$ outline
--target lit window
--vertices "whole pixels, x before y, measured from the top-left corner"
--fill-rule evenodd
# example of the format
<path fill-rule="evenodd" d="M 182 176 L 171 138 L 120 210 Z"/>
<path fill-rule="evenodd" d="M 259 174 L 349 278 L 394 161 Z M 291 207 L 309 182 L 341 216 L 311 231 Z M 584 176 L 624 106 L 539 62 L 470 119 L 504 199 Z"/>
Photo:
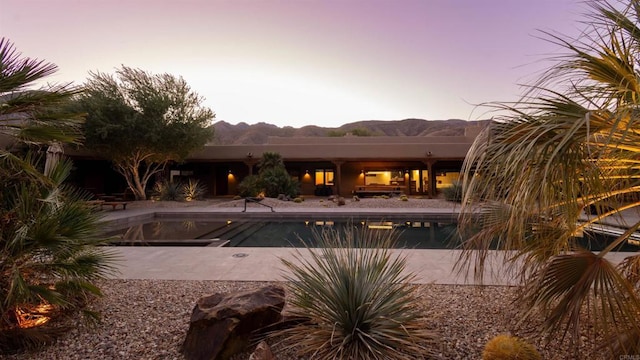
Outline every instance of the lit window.
<path fill-rule="evenodd" d="M 315 174 L 315 185 L 334 185 L 334 171 L 331 169 L 316 169 Z"/>

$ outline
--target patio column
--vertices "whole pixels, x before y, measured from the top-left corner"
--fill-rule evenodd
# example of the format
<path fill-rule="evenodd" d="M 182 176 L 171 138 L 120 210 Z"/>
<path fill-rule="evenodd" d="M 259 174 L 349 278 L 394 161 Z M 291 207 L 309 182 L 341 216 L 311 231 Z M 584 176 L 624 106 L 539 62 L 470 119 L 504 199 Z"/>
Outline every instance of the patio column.
<path fill-rule="evenodd" d="M 334 179 L 335 184 L 336 188 L 336 193 L 339 197 L 341 194 L 341 165 L 345 162 L 343 161 L 332 161 L 332 162 L 336 167 L 336 173 Z"/>
<path fill-rule="evenodd" d="M 435 160 L 429 160 L 424 162 L 427 166 L 428 180 L 427 178 L 428 186 L 428 190 L 427 188 L 428 196 L 429 198 L 433 198 L 435 196 L 436 192 L 436 179 L 435 174 L 433 171 L 433 166 L 435 162 Z"/>
<path fill-rule="evenodd" d="M 244 161 L 248 168 L 248 174 L 249 176 L 253 175 L 253 169 L 255 164 L 257 164 L 257 160 L 253 159 L 249 159 Z"/>

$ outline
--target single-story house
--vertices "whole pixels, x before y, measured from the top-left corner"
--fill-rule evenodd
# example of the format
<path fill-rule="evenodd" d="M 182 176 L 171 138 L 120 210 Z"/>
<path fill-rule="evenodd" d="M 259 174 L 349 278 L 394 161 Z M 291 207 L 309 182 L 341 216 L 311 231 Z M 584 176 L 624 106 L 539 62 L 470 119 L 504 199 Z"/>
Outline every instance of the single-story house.
<path fill-rule="evenodd" d="M 208 145 L 191 155 L 182 163 L 170 164 L 165 175 L 173 180 L 197 179 L 207 187 L 211 196 L 236 195 L 238 184 L 247 176 L 258 172 L 257 166 L 263 153 L 275 152 L 280 154 L 290 175 L 299 180 L 302 195 L 334 195 L 349 196 L 353 194 L 366 195 L 402 193 L 410 195 L 434 196 L 441 188 L 449 186 L 458 179 L 465 156 L 482 127 L 474 126 L 467 127 L 464 136 L 389 136 L 299 137 L 272 137 L 264 144 L 242 145 Z M 74 158 L 75 168 L 73 181 L 79 186 L 98 193 L 110 193 L 121 192 L 127 187 L 121 176 L 113 171 L 107 161 L 89 157 L 79 152 L 71 151 L 67 154 Z"/>

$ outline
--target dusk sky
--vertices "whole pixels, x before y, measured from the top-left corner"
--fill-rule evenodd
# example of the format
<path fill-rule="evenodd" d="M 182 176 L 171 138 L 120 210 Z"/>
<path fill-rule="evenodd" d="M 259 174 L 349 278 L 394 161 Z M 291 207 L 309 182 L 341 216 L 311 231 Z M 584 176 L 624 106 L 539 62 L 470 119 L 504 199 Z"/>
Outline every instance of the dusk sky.
<path fill-rule="evenodd" d="M 281 126 L 315 125 L 333 127 L 359 120 L 398 120 L 408 118 L 473 120 L 487 118 L 486 109 L 473 107 L 482 102 L 517 100 L 522 91 L 518 84 L 530 83 L 546 65 L 540 61 L 559 51 L 555 46 L 540 38 L 542 30 L 574 35 L 582 28 L 579 22 L 588 8 L 578 0 L 205 0 L 0 0 L 0 36 L 8 38 L 24 56 L 47 60 L 57 65 L 60 70 L 48 81 L 84 83 L 90 70 L 111 73 L 122 64 L 154 73 L 168 73 L 185 78 L 194 91 L 206 98 L 205 104 L 217 114 L 216 119 L 236 124 L 265 122 Z"/>

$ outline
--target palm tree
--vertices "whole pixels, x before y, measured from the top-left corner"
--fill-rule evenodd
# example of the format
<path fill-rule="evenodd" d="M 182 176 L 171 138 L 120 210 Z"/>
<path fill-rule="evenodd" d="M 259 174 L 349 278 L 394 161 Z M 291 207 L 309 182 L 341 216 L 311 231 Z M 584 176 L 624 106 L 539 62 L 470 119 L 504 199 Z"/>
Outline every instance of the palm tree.
<path fill-rule="evenodd" d="M 629 0 L 625 7 L 602 1 L 590 1 L 589 28 L 576 40 L 545 32 L 551 41 L 565 49 L 566 54 L 553 59 L 555 63 L 518 103 L 490 103 L 499 114 L 472 146 L 463 167 L 464 197 L 459 229 L 470 235 L 463 245 L 457 268 L 462 271 L 473 271 L 480 280 L 495 255 L 501 257 L 522 281 L 524 286 L 520 299 L 526 308 L 522 315 L 522 325 L 533 319 L 543 318 L 542 329 L 548 335 L 567 336 L 577 346 L 585 329 L 593 325 L 593 335 L 606 337 L 599 349 L 616 359 L 619 355 L 640 353 L 640 301 L 638 290 L 640 275 L 640 255 L 630 256 L 618 266 L 609 261 L 607 255 L 619 248 L 640 225 L 640 223 L 627 224 L 628 230 L 600 251 L 592 251 L 578 244 L 575 236 L 595 223 L 640 206 L 640 75 L 637 70 L 640 63 L 640 0 Z M 505 251 L 495 253 L 489 249 L 496 247 Z M 585 218 L 585 210 L 596 215 Z"/>
<path fill-rule="evenodd" d="M 275 152 L 264 152 L 259 162 L 258 166 L 260 173 L 274 168 L 284 168 L 284 163 L 282 158 L 280 154 Z"/>
<path fill-rule="evenodd" d="M 63 143 L 79 142 L 82 115 L 61 111 L 66 101 L 81 90 L 68 86 L 52 86 L 44 89 L 32 90 L 29 86 L 56 71 L 55 65 L 22 57 L 8 40 L 0 38 L 0 133 L 3 141 L 8 140 L 0 151 L 0 265 L 0 353 L 13 350 L 24 345 L 37 345 L 49 340 L 58 329 L 49 320 L 73 310 L 84 309 L 88 298 L 101 292 L 92 282 L 112 272 L 113 254 L 95 246 L 105 243 L 104 238 L 99 234 L 97 218 L 84 203 L 85 195 L 63 184 L 71 169 L 71 163 L 63 159 L 43 174 L 39 155 L 32 150 L 56 141 Z M 26 146 L 26 152 L 15 151 L 18 144 Z M 40 326 L 49 321 L 48 327 Z"/>

